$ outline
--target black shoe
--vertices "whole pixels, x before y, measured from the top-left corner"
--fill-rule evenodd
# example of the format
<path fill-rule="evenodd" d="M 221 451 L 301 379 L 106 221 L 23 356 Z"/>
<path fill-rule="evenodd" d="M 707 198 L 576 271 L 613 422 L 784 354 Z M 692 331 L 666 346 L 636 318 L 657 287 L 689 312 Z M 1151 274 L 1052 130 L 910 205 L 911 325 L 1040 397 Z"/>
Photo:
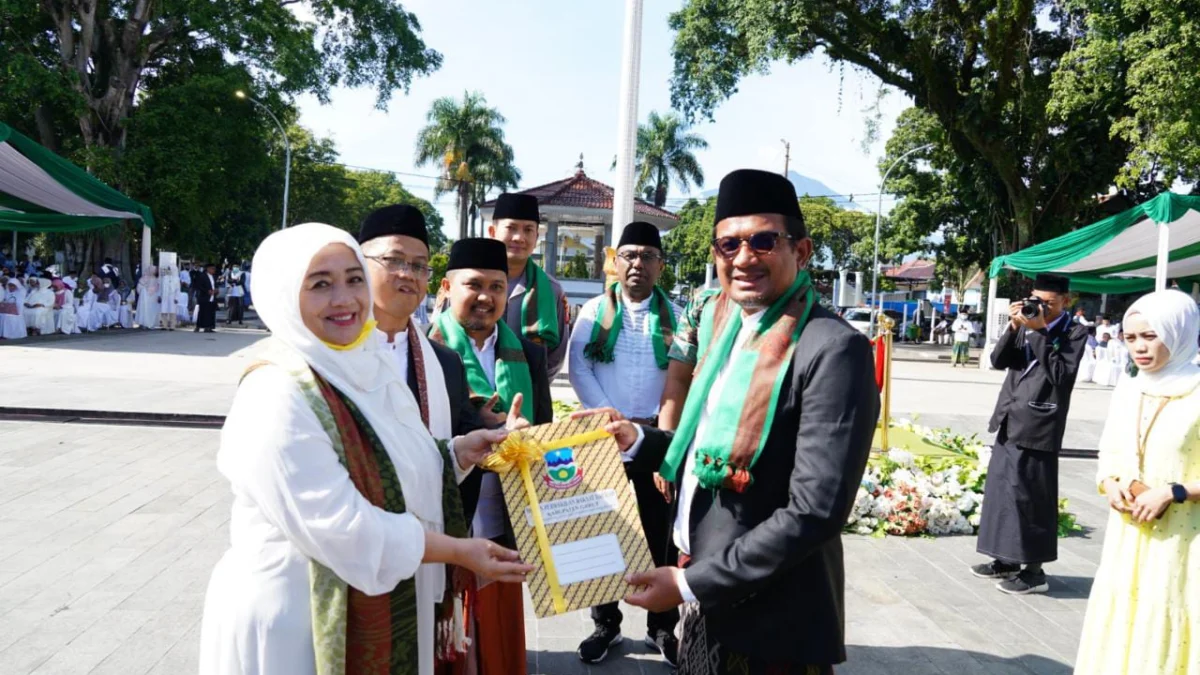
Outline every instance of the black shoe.
<path fill-rule="evenodd" d="M 214 333 L 215 331 L 215 329 L 211 328 L 205 329 L 204 333 Z"/>
<path fill-rule="evenodd" d="M 980 578 L 995 579 L 1008 579 L 1014 577 L 1021 569 L 1020 565 L 1004 563 L 999 561 L 994 560 L 991 562 L 972 566 L 971 571 L 973 575 Z"/>
<path fill-rule="evenodd" d="M 623 638 L 618 626 L 598 625 L 592 635 L 582 641 L 577 652 L 581 660 L 586 663 L 593 664 L 603 661 L 606 657 L 610 648 L 622 642 Z"/>
<path fill-rule="evenodd" d="M 661 654 L 669 666 L 677 667 L 678 645 L 678 641 L 673 634 L 665 630 L 659 629 L 648 633 L 645 639 L 645 644 L 650 648 L 655 650 Z"/>
<path fill-rule="evenodd" d="M 1012 578 L 1001 581 L 997 584 L 997 588 L 1002 592 L 1013 595 L 1020 595 L 1046 593 L 1049 589 L 1048 578 L 1044 571 L 1031 572 L 1027 570 L 1022 570 Z"/>
<path fill-rule="evenodd" d="M 200 328 L 199 327 L 195 327 L 193 331 L 198 333 L 200 330 Z"/>

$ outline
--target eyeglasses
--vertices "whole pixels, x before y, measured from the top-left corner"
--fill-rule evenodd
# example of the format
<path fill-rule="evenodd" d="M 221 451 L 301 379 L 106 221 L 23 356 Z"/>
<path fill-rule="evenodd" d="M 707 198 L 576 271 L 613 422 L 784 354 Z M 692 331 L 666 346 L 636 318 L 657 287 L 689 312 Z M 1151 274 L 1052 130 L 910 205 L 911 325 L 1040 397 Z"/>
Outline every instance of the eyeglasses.
<path fill-rule="evenodd" d="M 365 256 L 365 257 L 378 263 L 385 267 L 389 272 L 406 272 L 411 274 L 415 277 L 422 278 L 428 277 L 432 272 L 432 268 L 426 264 L 414 262 L 409 262 L 403 259 L 389 256 Z"/>
<path fill-rule="evenodd" d="M 751 251 L 757 255 L 766 255 L 772 253 L 777 247 L 781 239 L 788 240 L 794 240 L 793 236 L 777 232 L 759 232 L 747 237 L 719 237 L 712 240 L 713 249 L 726 259 L 732 259 L 738 254 L 743 244 L 748 245 Z"/>
<path fill-rule="evenodd" d="M 663 260 L 663 255 L 653 252 L 643 252 L 625 251 L 617 254 L 617 256 L 628 263 L 632 264 L 636 262 L 640 259 L 643 263 L 650 263 Z"/>

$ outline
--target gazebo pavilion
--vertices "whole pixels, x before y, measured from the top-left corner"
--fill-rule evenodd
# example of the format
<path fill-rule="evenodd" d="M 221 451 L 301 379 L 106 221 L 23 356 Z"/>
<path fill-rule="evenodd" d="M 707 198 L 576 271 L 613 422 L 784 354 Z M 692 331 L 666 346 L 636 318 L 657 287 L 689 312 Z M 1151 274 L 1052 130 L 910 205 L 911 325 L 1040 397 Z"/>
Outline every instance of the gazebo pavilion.
<path fill-rule="evenodd" d="M 600 279 L 603 273 L 604 247 L 616 245 L 612 240 L 613 199 L 614 189 L 588 176 L 580 167 L 572 177 L 519 191 L 537 197 L 542 222 L 544 226 L 535 256 L 546 270 L 553 274 L 566 259 L 559 259 L 565 245 L 575 251 L 580 242 L 587 244 L 591 254 L 591 271 L 593 278 Z M 649 222 L 665 233 L 679 223 L 677 215 L 637 198 L 635 202 L 635 219 Z M 490 200 L 481 206 L 480 211 L 485 224 L 491 223 L 496 200 Z"/>

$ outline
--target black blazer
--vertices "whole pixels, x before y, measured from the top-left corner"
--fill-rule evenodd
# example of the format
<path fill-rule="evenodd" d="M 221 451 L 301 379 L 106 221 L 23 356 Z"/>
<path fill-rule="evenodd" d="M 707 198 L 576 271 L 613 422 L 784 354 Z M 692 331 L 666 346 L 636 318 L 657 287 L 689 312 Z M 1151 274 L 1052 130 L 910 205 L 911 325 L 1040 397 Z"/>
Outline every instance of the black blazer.
<path fill-rule="evenodd" d="M 208 276 L 202 269 L 200 272 L 192 274 L 192 282 L 191 286 L 196 294 L 197 302 L 206 303 L 217 301 L 215 297 L 210 298 L 208 292 L 215 288 L 209 284 Z M 214 282 L 217 280 L 214 275 Z"/>
<path fill-rule="evenodd" d="M 844 662 L 844 574 L 841 535 L 863 475 L 880 410 L 870 343 L 867 338 L 824 307 L 816 306 L 798 342 L 766 444 L 753 470 L 754 484 L 745 492 L 699 489 L 694 493 L 689 525 L 692 562 L 685 571 L 687 582 L 706 614 L 708 629 L 725 647 L 768 660 L 820 665 Z M 644 426 L 645 439 L 633 460 L 631 470 L 656 470 L 664 458 L 673 434 Z M 686 463 L 677 479 L 693 467 Z"/>
<path fill-rule="evenodd" d="M 1069 410 L 1071 396 L 1087 340 L 1087 329 L 1068 319 L 1051 332 L 1006 328 L 991 354 L 992 367 L 1008 370 L 988 430 L 994 433 L 1004 428 L 1006 439 L 1019 447 L 1050 452 L 1060 452 Z M 1030 355 L 1038 362 L 1029 368 Z"/>
<path fill-rule="evenodd" d="M 470 412 L 465 409 L 458 413 L 461 421 L 454 425 L 456 435 L 483 427 L 477 404 L 470 400 L 465 370 L 460 356 L 448 347 L 435 342 L 434 347 L 442 361 L 448 389 L 451 393 L 452 418 L 456 413 L 455 408 L 462 404 L 456 402 L 454 381 L 458 381 L 462 397 Z M 553 422 L 554 416 L 548 375 L 546 351 L 544 347 L 520 337 L 532 377 L 534 413 L 533 426 Z M 468 523 L 472 521 L 478 502 L 483 472 L 477 469 L 469 474 L 460 485 L 464 512 Z M 498 542 L 510 548 L 515 548 L 515 539 L 512 528 L 506 517 L 505 534 Z M 456 359 L 459 376 L 452 376 L 450 369 L 446 369 L 443 351 Z M 478 425 L 467 429 L 470 424 Z M 410 383 L 412 378 L 410 367 Z"/>
<path fill-rule="evenodd" d="M 463 361 L 457 353 L 445 345 L 431 341 L 431 345 L 436 355 L 442 370 L 450 405 L 451 427 L 453 436 L 460 436 L 484 427 L 483 422 L 475 405 L 471 403 Z M 408 364 L 407 375 L 408 385 L 414 396 L 419 397 L 419 391 L 413 354 L 410 348 L 407 359 Z"/>

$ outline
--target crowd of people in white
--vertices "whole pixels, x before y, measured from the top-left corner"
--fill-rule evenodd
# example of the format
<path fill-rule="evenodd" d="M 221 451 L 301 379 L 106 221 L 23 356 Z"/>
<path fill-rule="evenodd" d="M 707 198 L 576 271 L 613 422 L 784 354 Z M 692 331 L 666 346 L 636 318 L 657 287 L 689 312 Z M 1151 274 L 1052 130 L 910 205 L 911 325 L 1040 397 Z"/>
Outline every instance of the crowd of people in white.
<path fill-rule="evenodd" d="M 111 276 L 96 274 L 82 281 L 73 273 L 60 277 L 50 271 L 23 277 L 17 274 L 0 276 L 0 339 L 11 340 L 24 338 L 30 335 L 75 334 L 112 329 L 164 329 L 171 330 L 190 321 L 187 282 L 180 277 L 188 271 L 167 267 L 160 271 L 152 265 L 139 279 L 134 289 L 128 289 L 115 273 Z"/>

